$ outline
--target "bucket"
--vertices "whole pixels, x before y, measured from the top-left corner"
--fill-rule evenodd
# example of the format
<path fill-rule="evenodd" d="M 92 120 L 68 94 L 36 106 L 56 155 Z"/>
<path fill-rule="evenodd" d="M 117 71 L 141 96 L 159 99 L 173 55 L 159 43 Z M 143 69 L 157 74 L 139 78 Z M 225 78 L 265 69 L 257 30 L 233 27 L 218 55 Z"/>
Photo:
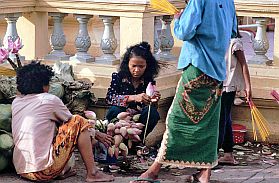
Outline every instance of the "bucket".
<path fill-rule="evenodd" d="M 240 144 L 245 142 L 245 135 L 247 131 L 246 126 L 238 124 L 233 124 L 232 126 L 233 136 L 233 140 L 235 144 Z"/>

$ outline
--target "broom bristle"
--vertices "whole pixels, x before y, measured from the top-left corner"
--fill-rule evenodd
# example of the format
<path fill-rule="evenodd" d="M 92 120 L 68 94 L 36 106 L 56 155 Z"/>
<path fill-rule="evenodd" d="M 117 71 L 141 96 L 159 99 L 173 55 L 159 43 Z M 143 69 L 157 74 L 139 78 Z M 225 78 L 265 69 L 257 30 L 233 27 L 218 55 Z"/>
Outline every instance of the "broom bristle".
<path fill-rule="evenodd" d="M 151 8 L 158 11 L 162 13 L 171 14 L 171 15 L 175 14 L 179 12 L 178 9 L 167 0 L 150 0 L 150 4 Z"/>
<path fill-rule="evenodd" d="M 258 131 L 260 136 L 263 141 L 267 141 L 270 134 L 270 127 L 268 122 L 267 121 L 257 108 L 252 101 L 249 101 L 249 105 L 251 110 L 252 124 L 253 137 L 256 142 L 258 139 L 257 131 Z"/>

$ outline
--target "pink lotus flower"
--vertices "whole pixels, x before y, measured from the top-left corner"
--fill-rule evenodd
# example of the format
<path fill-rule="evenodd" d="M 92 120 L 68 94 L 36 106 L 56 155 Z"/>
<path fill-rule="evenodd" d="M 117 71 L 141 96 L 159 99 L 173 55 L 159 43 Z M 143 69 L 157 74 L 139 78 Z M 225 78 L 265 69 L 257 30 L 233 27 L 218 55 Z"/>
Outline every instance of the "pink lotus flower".
<path fill-rule="evenodd" d="M 156 86 L 154 84 L 153 86 L 151 82 L 150 81 L 146 89 L 146 94 L 151 97 L 152 95 L 153 97 L 153 95 L 156 90 Z"/>
<path fill-rule="evenodd" d="M 13 42 L 11 37 L 10 36 L 4 44 L 4 47 L 9 51 L 12 53 L 18 53 L 18 52 L 23 46 L 21 43 L 21 41 L 19 37 Z"/>
<path fill-rule="evenodd" d="M 85 117 L 91 120 L 96 120 L 96 113 L 92 111 L 84 111 Z"/>
<path fill-rule="evenodd" d="M 8 58 L 9 54 L 9 51 L 8 50 L 4 48 L 0 48 L 0 64 L 4 63 L 4 61 Z"/>
<path fill-rule="evenodd" d="M 19 37 L 15 40 L 15 41 L 13 45 L 12 53 L 18 53 L 18 52 L 23 46 L 21 43 L 21 41 Z"/>

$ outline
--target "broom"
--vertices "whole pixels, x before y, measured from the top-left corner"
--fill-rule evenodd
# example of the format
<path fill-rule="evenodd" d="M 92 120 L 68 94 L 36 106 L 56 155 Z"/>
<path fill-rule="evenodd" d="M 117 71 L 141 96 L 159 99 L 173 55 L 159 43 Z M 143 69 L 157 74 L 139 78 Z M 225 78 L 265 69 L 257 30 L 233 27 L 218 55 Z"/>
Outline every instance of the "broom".
<path fill-rule="evenodd" d="M 158 11 L 162 13 L 173 15 L 179 13 L 179 10 L 167 0 L 150 0 L 150 4 L 151 8 Z"/>
<path fill-rule="evenodd" d="M 270 127 L 268 123 L 264 117 L 260 112 L 255 105 L 252 100 L 250 100 L 248 101 L 251 111 L 252 123 L 253 137 L 256 142 L 258 139 L 257 131 L 258 131 L 260 136 L 263 141 L 265 141 L 267 140 L 269 135 L 270 135 Z"/>

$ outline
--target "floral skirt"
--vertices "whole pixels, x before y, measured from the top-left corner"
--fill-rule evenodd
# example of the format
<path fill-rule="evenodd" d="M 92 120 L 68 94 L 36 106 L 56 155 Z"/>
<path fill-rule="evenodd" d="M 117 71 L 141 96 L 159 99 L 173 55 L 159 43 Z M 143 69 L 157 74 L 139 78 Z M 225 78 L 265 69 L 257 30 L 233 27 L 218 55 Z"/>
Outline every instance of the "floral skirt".
<path fill-rule="evenodd" d="M 43 181 L 50 180 L 56 177 L 61 174 L 70 158 L 73 152 L 78 139 L 79 134 L 84 130 L 90 128 L 91 126 L 86 119 L 78 115 L 74 115 L 70 120 L 62 125 L 58 128 L 58 133 L 55 138 L 53 144 L 53 150 L 52 154 L 53 158 L 54 161 L 52 165 L 46 169 L 38 172 L 26 173 L 20 174 L 21 177 L 31 180 L 36 181 Z"/>
<path fill-rule="evenodd" d="M 217 153 L 218 131 L 220 111 L 221 103 L 220 103 L 222 87 L 222 83 L 208 76 L 194 66 L 189 65 L 183 72 L 177 87 L 176 94 L 167 115 L 166 122 L 166 130 L 164 134 L 162 143 L 156 161 L 160 163 L 187 167 L 202 168 L 211 168 L 217 165 Z"/>

